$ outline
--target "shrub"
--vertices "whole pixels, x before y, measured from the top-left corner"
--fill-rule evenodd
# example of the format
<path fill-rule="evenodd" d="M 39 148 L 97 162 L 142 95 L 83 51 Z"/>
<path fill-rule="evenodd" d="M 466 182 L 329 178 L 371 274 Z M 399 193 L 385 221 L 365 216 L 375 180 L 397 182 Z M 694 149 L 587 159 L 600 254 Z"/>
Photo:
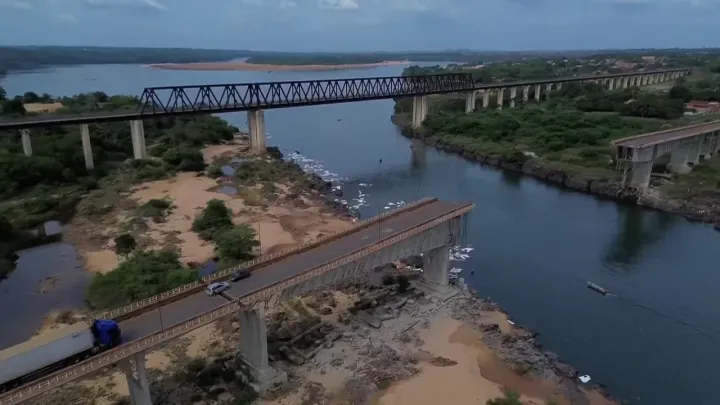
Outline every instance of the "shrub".
<path fill-rule="evenodd" d="M 212 199 L 207 204 L 200 215 L 194 221 L 192 225 L 192 230 L 200 235 L 200 237 L 205 240 L 212 240 L 215 234 L 227 230 L 233 226 L 232 219 L 232 213 L 225 205 L 223 201 L 216 199 Z"/>

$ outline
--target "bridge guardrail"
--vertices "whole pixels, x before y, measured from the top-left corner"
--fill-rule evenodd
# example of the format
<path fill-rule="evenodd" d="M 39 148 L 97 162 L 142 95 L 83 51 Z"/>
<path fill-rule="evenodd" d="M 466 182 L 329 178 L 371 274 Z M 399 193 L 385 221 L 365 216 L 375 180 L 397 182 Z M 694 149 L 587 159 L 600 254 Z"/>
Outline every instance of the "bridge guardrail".
<path fill-rule="evenodd" d="M 361 248 L 350 254 L 334 260 L 254 291 L 235 301 L 223 305 L 174 325 L 164 330 L 144 337 L 52 374 L 39 381 L 33 382 L 0 396 L 0 405 L 14 405 L 29 399 L 81 377 L 103 369 L 128 357 L 141 352 L 195 329 L 213 322 L 240 309 L 243 305 L 250 305 L 278 293 L 291 286 L 298 284 L 343 265 L 352 262 L 412 236 L 416 235 L 453 218 L 466 214 L 474 208 L 476 204 L 469 204 L 429 220 L 414 228 L 396 235 L 385 238 L 373 245 Z"/>
<path fill-rule="evenodd" d="M 716 121 L 705 122 L 681 127 L 677 127 L 648 133 L 636 135 L 628 137 L 616 139 L 611 141 L 611 145 L 616 146 L 623 146 L 618 144 L 629 141 L 637 139 L 641 139 L 645 137 L 653 136 L 685 130 L 720 124 L 720 120 L 714 120 Z"/>
<path fill-rule="evenodd" d="M 377 216 L 360 221 L 342 231 L 313 240 L 294 247 L 259 257 L 250 261 L 217 272 L 202 278 L 200 282 L 195 282 L 180 286 L 168 291 L 130 304 L 124 307 L 98 314 L 99 319 L 113 319 L 117 321 L 128 319 L 166 303 L 175 301 L 202 290 L 208 284 L 227 277 L 237 270 L 248 269 L 259 266 L 269 265 L 280 258 L 305 251 L 333 240 L 341 238 L 365 228 L 383 220 L 437 201 L 437 198 L 425 198 L 398 208 L 384 212 Z"/>

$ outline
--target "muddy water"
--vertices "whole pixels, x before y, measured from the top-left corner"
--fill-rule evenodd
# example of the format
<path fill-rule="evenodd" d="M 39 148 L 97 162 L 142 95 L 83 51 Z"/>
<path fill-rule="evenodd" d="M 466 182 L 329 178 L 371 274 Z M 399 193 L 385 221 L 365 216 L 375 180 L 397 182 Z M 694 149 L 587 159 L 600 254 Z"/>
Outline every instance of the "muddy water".
<path fill-rule="evenodd" d="M 24 341 L 40 327 L 44 318 L 52 312 L 84 307 L 85 290 L 90 278 L 88 273 L 84 271 L 75 249 L 71 244 L 61 242 L 36 247 L 18 252 L 19 257 L 16 269 L 8 278 L 0 283 L 0 330 L 0 348 L 4 348 Z"/>
<path fill-rule="evenodd" d="M 390 204 L 428 196 L 476 202 L 477 208 L 470 216 L 465 241 L 476 248 L 471 258 L 457 265 L 465 270 L 461 275 L 484 296 L 490 296 L 508 310 L 515 321 L 540 333 L 541 343 L 597 382 L 608 385 L 610 392 L 630 404 L 675 405 L 717 405 L 715 390 L 720 369 L 720 302 L 717 298 L 718 273 L 717 252 L 720 235 L 709 227 L 666 215 L 570 192 L 513 174 L 477 165 L 428 148 L 411 148 L 411 142 L 401 136 L 390 121 L 393 104 L 389 99 L 379 101 L 266 111 L 266 127 L 272 138 L 268 143 L 279 146 L 284 153 L 296 151 L 325 165 L 316 170 L 338 173 L 343 180 L 344 199 L 357 205 L 364 218 L 385 210 Z M 182 84 L 233 83 L 398 75 L 402 68 L 394 67 L 353 71 L 314 73 L 280 72 L 271 73 L 163 71 L 131 66 L 83 66 L 12 75 L 0 81 L 10 95 L 31 91 L 61 95 L 101 90 L 111 94 L 139 94 L 143 87 Z M 23 289 L 25 295 L 14 301 L 0 297 L 0 308 L 15 308 L 31 297 L 31 286 Z M 603 297 L 586 289 L 585 282 L 593 281 L 618 295 Z M 221 116 L 240 128 L 246 128 L 246 114 L 232 113 Z M 0 319 L 2 331 L 8 330 L 4 319 Z"/>

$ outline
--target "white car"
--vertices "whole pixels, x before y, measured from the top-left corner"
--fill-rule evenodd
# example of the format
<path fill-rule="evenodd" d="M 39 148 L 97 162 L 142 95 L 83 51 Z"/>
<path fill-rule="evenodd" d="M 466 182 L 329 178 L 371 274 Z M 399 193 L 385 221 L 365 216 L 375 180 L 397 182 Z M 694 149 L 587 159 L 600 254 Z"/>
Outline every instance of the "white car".
<path fill-rule="evenodd" d="M 211 284 L 206 288 L 206 292 L 208 296 L 213 296 L 229 289 L 230 287 L 230 283 L 226 282 L 217 282 Z"/>

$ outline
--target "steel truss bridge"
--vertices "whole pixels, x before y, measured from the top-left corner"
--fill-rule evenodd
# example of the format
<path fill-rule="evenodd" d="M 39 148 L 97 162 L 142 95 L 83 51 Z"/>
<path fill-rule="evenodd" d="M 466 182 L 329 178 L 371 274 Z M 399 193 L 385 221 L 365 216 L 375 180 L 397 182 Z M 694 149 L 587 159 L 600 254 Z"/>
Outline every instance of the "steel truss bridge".
<path fill-rule="evenodd" d="M 261 109 L 272 109 L 418 96 L 422 95 L 465 92 L 477 90 L 515 87 L 542 84 L 585 81 L 684 71 L 688 68 L 641 72 L 552 78 L 517 82 L 503 82 L 487 84 L 476 83 L 471 74 L 445 74 L 418 76 L 400 76 L 277 82 L 154 87 L 145 88 L 139 98 L 139 105 L 135 111 L 82 113 L 78 115 L 50 115 L 29 117 L 17 120 L 0 121 L 0 130 L 4 130 L 131 120 L 172 116 L 220 113 Z"/>

